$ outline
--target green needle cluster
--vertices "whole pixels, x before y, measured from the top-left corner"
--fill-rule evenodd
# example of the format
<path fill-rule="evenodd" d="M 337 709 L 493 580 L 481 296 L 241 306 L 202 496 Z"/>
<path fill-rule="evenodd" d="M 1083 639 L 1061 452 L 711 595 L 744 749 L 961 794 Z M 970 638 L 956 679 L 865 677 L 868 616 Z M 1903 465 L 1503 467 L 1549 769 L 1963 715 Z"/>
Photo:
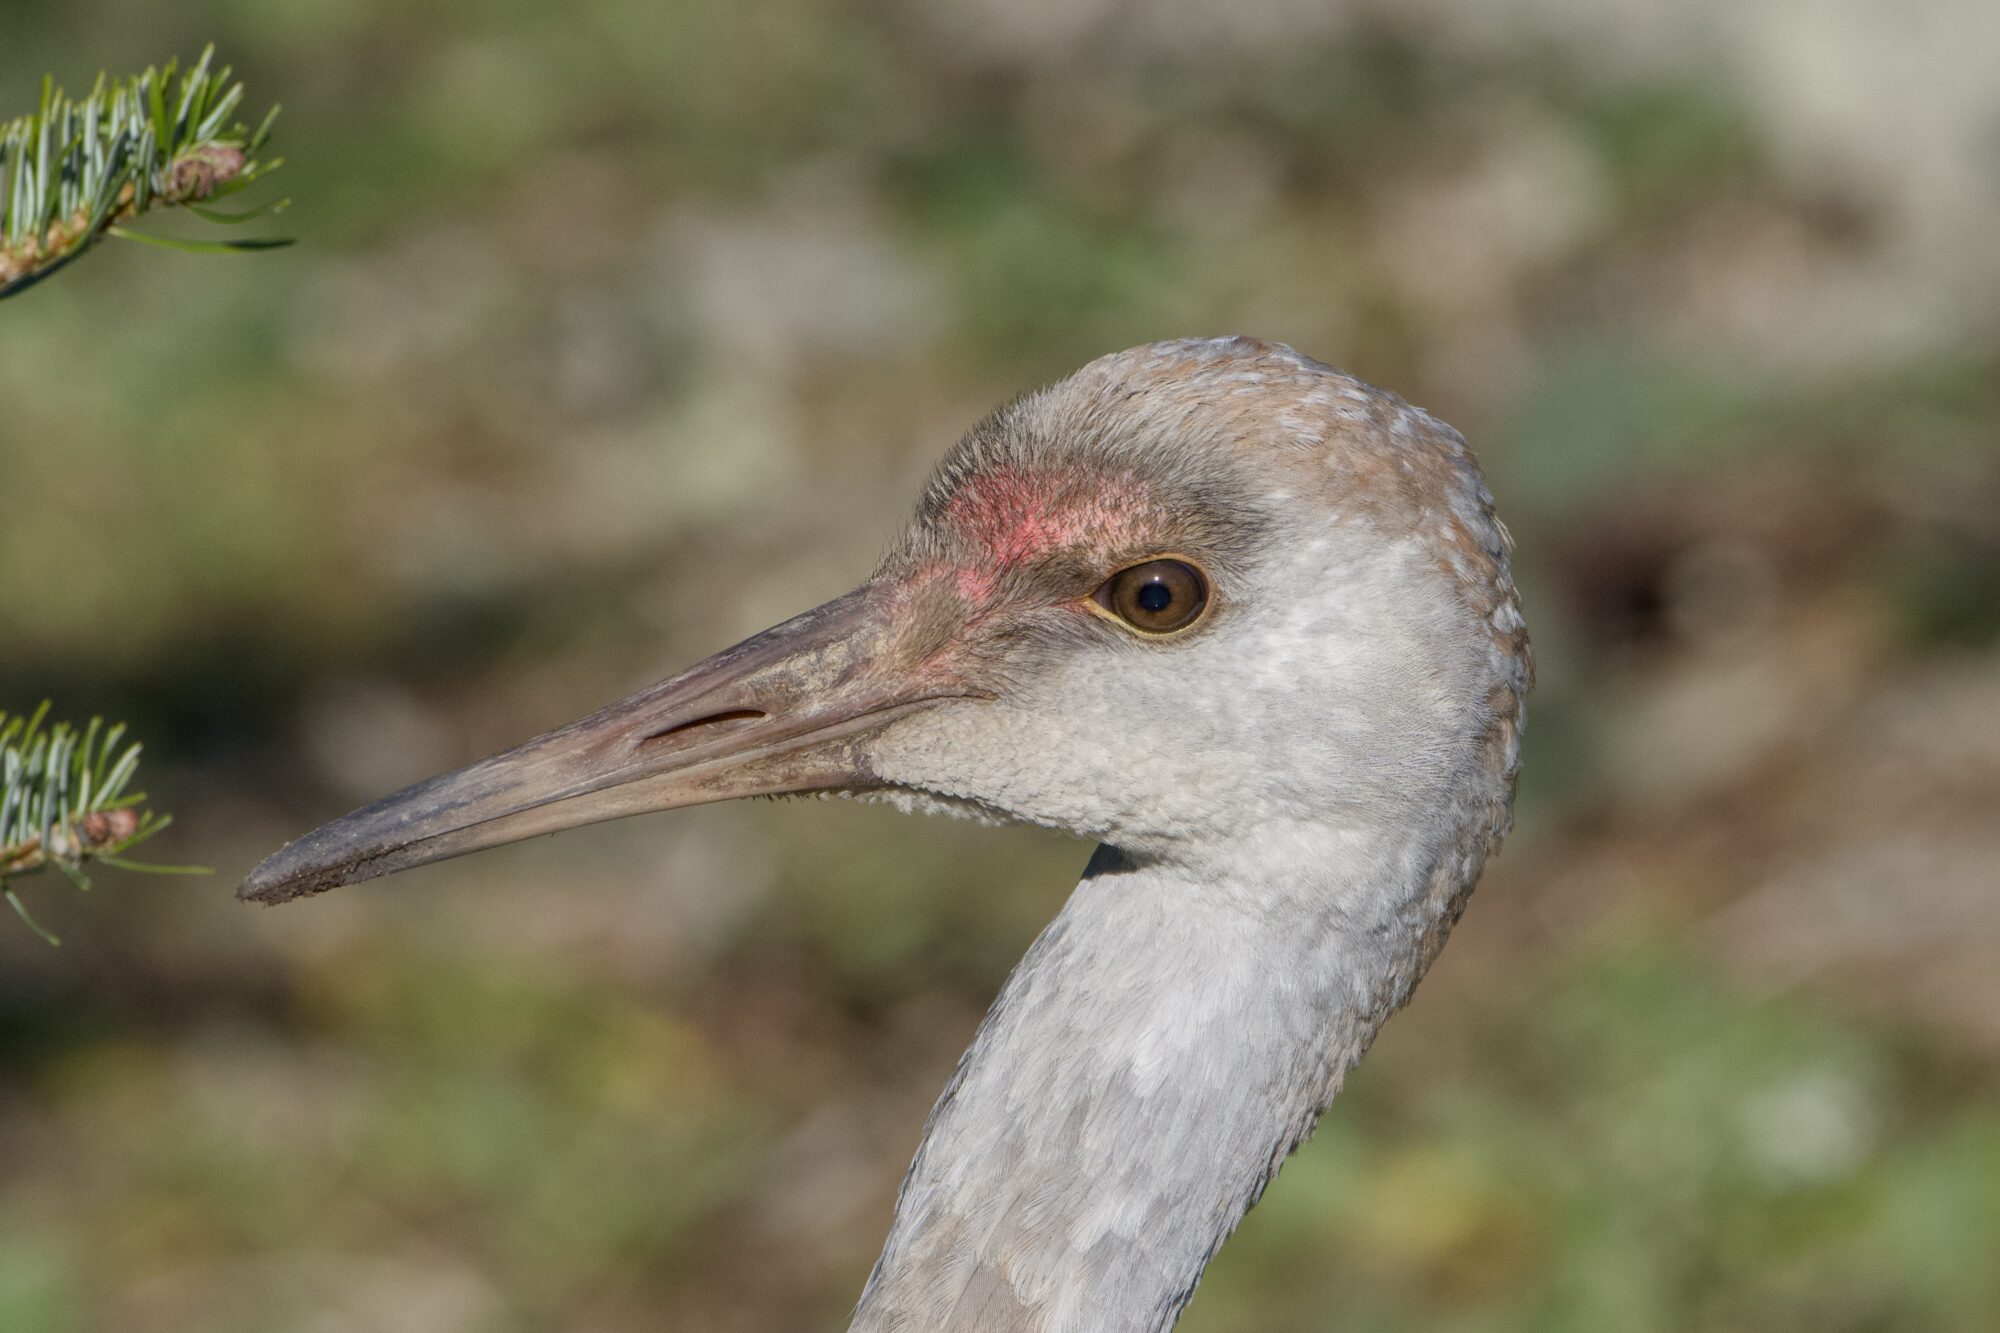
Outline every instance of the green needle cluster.
<path fill-rule="evenodd" d="M 126 860 L 123 853 L 167 826 L 171 818 L 143 808 L 146 794 L 131 789 L 142 747 L 125 743 L 124 725 L 106 726 L 96 717 L 80 730 L 64 722 L 45 726 L 49 706 L 46 702 L 30 716 L 0 714 L 0 893 L 29 926 L 53 944 L 56 938 L 34 921 L 16 891 L 15 880 L 52 867 L 84 890 L 91 886 L 83 868 L 91 860 L 131 870 L 200 874 L 199 868 L 150 865 Z"/>
<path fill-rule="evenodd" d="M 184 74 L 174 62 L 129 78 L 109 80 L 101 74 L 88 97 L 74 101 L 45 78 L 38 110 L 0 126 L 0 298 L 16 294 L 73 261 L 107 235 L 200 252 L 266 249 L 290 243 L 283 240 L 190 241 L 135 232 L 125 225 L 159 206 L 180 206 L 214 224 L 239 225 L 273 215 L 286 207 L 286 199 L 241 212 L 215 208 L 215 201 L 239 192 L 281 164 L 281 159 L 259 160 L 278 109 L 274 106 L 254 131 L 234 119 L 245 92 L 228 66 L 213 70 L 213 46 Z"/>

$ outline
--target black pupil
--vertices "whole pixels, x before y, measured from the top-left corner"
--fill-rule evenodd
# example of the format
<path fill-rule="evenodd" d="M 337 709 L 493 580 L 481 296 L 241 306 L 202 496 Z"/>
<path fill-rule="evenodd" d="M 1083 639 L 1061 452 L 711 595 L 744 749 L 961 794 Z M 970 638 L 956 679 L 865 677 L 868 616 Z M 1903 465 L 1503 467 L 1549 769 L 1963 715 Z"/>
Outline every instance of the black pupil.
<path fill-rule="evenodd" d="M 1172 604 L 1174 597 L 1172 590 L 1162 581 L 1155 579 L 1142 587 L 1137 594 L 1137 603 L 1144 610 L 1150 613 L 1158 613 L 1164 611 Z"/>

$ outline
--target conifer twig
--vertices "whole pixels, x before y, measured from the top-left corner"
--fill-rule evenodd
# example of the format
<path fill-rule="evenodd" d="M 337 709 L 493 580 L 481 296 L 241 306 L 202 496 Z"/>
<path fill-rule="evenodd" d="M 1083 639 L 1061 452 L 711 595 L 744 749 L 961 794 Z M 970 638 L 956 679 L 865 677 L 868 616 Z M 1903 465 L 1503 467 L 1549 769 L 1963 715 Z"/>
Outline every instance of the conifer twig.
<path fill-rule="evenodd" d="M 115 81 L 100 74 L 89 96 L 75 102 L 45 78 L 37 111 L 0 125 L 0 298 L 16 294 L 70 263 L 107 235 L 186 250 L 229 251 L 264 249 L 290 244 L 284 240 L 189 241 L 134 232 L 126 225 L 159 206 L 182 206 L 212 224 L 238 225 L 282 212 L 288 199 L 238 213 L 216 209 L 212 202 L 240 191 L 283 161 L 259 159 L 278 109 L 275 105 L 254 131 L 234 119 L 245 92 L 228 67 L 212 70 L 213 46 L 183 76 L 175 62 Z"/>
<path fill-rule="evenodd" d="M 151 865 L 126 860 L 123 853 L 168 826 L 171 818 L 144 808 L 146 793 L 130 790 L 141 752 L 139 744 L 123 745 L 124 724 L 107 727 L 95 717 L 80 731 L 66 723 L 44 726 L 50 705 L 46 702 L 29 716 L 0 714 L 0 895 L 31 928 L 52 944 L 59 941 L 35 921 L 16 892 L 15 880 L 52 867 L 81 889 L 91 888 L 84 864 L 94 861 L 131 870 L 168 873 L 204 873 L 201 868 Z"/>

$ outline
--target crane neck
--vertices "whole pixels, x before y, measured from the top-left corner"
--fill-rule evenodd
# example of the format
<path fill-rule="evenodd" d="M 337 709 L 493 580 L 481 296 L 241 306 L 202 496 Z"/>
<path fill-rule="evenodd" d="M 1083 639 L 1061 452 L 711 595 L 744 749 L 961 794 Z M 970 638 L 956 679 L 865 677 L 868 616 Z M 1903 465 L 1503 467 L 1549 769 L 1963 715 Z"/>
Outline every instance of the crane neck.
<path fill-rule="evenodd" d="M 1440 857 L 1415 847 L 1355 847 L 1353 834 L 1262 837 L 1236 868 L 1139 863 L 1101 846 L 1069 901 L 1011 975 L 933 1111 L 899 1199 L 892 1231 L 855 1314 L 853 1333 L 1117 1333 L 1168 1328 L 1185 1305 L 1209 1260 L 1326 1107 L 1386 1016 L 1406 998 L 1444 929 L 1426 919 Z"/>

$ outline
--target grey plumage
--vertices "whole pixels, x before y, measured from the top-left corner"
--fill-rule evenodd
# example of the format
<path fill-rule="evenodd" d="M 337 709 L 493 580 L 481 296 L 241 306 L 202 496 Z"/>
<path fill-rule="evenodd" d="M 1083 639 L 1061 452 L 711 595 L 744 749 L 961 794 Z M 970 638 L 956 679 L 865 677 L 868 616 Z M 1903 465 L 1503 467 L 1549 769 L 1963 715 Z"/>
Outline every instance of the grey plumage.
<path fill-rule="evenodd" d="M 1399 399 L 1280 346 L 1237 338 L 1160 343 L 1103 358 L 984 421 L 945 459 L 904 537 L 863 587 L 582 721 L 374 804 L 295 842 L 254 871 L 243 894 L 268 903 L 597 818 L 752 794 L 834 790 L 915 808 L 1048 825 L 1100 842 L 1083 881 L 1005 985 L 925 1127 L 887 1242 L 853 1318 L 857 1333 L 1143 1333 L 1172 1325 L 1216 1250 L 1339 1090 L 1344 1075 L 1431 965 L 1508 823 L 1532 664 L 1501 527 L 1475 461 L 1457 433 Z M 1164 559 L 1203 576 L 1208 600 L 1183 632 L 1154 634 L 1101 600 L 1121 569 Z"/>
<path fill-rule="evenodd" d="M 1059 475 L 1047 492 L 1058 510 L 1106 476 L 1143 487 L 1148 501 L 1122 507 L 1120 534 L 1078 533 L 1105 566 L 1147 550 L 1189 551 L 1214 564 L 1229 600 L 1205 635 L 1176 646 L 1011 635 L 1005 693 L 969 716 L 919 715 L 891 727 L 873 747 L 889 800 L 959 806 L 1067 829 L 1105 842 L 1069 903 L 1012 975 L 933 1114 L 854 1326 L 869 1333 L 941 1329 L 1089 1333 L 1166 1328 L 1180 1312 L 1206 1263 L 1337 1092 L 1343 1076 L 1429 964 L 1506 825 L 1530 666 L 1501 532 L 1476 466 L 1456 434 L 1392 397 L 1288 351 L 1244 339 L 1159 345 L 1108 358 L 981 425 L 943 466 L 891 571 L 933 560 L 975 568 L 977 541 L 952 528 L 954 500 L 996 474 Z"/>

